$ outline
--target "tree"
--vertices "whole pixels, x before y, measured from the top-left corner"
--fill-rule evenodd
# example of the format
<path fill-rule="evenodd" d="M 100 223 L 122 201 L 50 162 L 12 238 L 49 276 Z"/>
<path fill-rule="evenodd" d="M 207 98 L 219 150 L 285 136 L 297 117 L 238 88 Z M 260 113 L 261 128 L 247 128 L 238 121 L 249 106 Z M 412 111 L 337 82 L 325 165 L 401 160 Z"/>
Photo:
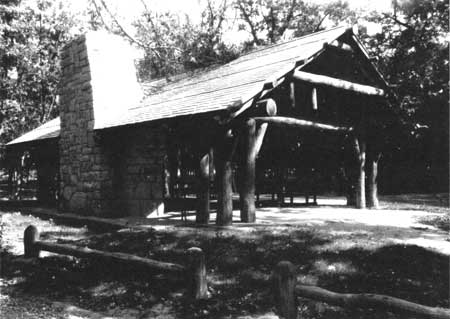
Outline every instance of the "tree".
<path fill-rule="evenodd" d="M 448 189 L 448 118 L 449 82 L 448 67 L 449 63 L 448 32 L 449 9 L 447 0 L 427 0 L 425 1 L 405 1 L 395 4 L 393 13 L 373 14 L 367 19 L 382 24 L 382 32 L 373 37 L 368 37 L 364 39 L 369 50 L 376 56 L 380 57 L 379 66 L 389 83 L 393 85 L 393 90 L 397 96 L 393 104 L 398 107 L 399 125 L 395 134 L 396 138 L 385 161 L 390 166 L 396 165 L 400 171 L 404 167 L 403 175 L 396 178 L 407 180 L 411 187 L 410 191 L 442 191 Z M 408 185 L 400 185 L 404 189 Z"/>
<path fill-rule="evenodd" d="M 294 36 L 301 36 L 322 30 L 327 27 L 335 26 L 341 23 L 354 23 L 356 20 L 356 12 L 352 11 L 347 2 L 338 0 L 325 5 L 319 5 L 307 2 L 296 0 L 235 0 L 235 7 L 239 14 L 242 21 L 240 28 L 244 30 L 248 30 L 251 35 L 252 40 L 248 43 L 249 46 L 276 43 L 284 36 L 287 30 L 292 30 Z M 329 25 L 324 25 L 326 20 Z"/>
<path fill-rule="evenodd" d="M 211 0 L 206 0 L 201 16 L 200 23 L 195 23 L 187 16 L 182 17 L 171 12 L 158 13 L 150 11 L 144 0 L 142 0 L 144 10 L 142 15 L 134 24 L 137 30 L 135 38 L 144 50 L 144 56 L 139 69 L 141 78 L 151 78 L 171 75 L 208 66 L 225 63 L 237 57 L 237 49 L 222 42 L 223 24 L 226 17 L 227 5 L 227 0 L 217 3 Z"/>
<path fill-rule="evenodd" d="M 0 143 L 4 143 L 54 117 L 58 114 L 57 89 L 59 78 L 59 64 L 58 49 L 76 32 L 77 20 L 66 11 L 62 2 L 54 2 L 42 0 L 38 1 L 2 0 L 0 4 L 0 58 L 1 62 L 0 71 Z"/>

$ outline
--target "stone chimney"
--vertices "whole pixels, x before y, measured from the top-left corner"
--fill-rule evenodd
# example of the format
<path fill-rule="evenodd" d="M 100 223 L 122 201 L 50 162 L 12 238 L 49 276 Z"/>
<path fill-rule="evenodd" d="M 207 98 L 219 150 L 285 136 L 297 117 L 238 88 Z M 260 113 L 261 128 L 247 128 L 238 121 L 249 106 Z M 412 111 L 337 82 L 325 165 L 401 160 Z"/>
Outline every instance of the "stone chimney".
<path fill-rule="evenodd" d="M 61 123 L 60 144 L 61 208 L 83 214 L 104 215 L 115 207 L 117 196 L 114 192 L 113 181 L 114 175 L 113 164 L 108 152 L 100 142 L 98 134 L 94 129 L 105 127 L 109 119 L 119 116 L 129 108 L 137 105 L 142 96 L 141 90 L 136 78 L 136 71 L 134 62 L 135 54 L 128 44 L 118 37 L 101 32 L 91 32 L 72 41 L 64 47 L 61 53 L 61 62 L 62 76 L 60 84 L 60 113 Z"/>

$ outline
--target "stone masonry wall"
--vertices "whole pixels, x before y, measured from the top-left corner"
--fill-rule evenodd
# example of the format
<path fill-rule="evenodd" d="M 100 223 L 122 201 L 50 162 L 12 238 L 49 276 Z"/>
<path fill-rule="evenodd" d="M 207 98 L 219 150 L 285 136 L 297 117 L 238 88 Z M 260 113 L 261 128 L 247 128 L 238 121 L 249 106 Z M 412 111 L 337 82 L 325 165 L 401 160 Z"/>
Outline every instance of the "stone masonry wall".
<path fill-rule="evenodd" d="M 160 125 L 148 125 L 127 129 L 126 133 L 121 131 L 117 132 L 120 137 L 116 138 L 116 145 L 118 140 L 123 140 L 122 154 L 120 162 L 117 167 L 118 171 L 117 185 L 117 189 L 121 199 L 121 208 L 126 215 L 141 216 L 147 216 L 153 213 L 160 214 L 164 212 L 163 197 L 163 176 L 165 149 L 164 130 Z"/>
<path fill-rule="evenodd" d="M 108 142 L 108 131 L 94 131 L 94 127 L 106 122 L 108 116 L 116 116 L 134 104 L 140 96 L 136 90 L 137 84 L 134 63 L 131 56 L 125 53 L 123 43 L 112 37 L 101 35 L 97 34 L 83 36 L 69 43 L 61 53 L 62 78 L 60 84 L 60 110 L 61 124 L 60 143 L 61 209 L 88 215 L 114 216 L 127 214 L 138 215 L 146 214 L 153 209 L 159 207 L 162 201 L 162 166 L 161 154 L 163 150 L 155 139 L 158 134 L 158 129 L 144 131 L 140 129 L 127 129 L 126 137 L 123 143 L 126 147 L 119 154 L 115 141 Z M 121 136 L 121 129 L 115 129 L 115 136 Z"/>
<path fill-rule="evenodd" d="M 101 199 L 108 198 L 108 187 L 111 182 L 110 170 L 107 164 L 107 159 L 102 153 L 101 149 L 96 140 L 93 129 L 94 123 L 93 97 L 92 93 L 90 65 L 87 52 L 86 37 L 82 37 L 70 43 L 63 49 L 61 58 L 62 78 L 60 84 L 61 88 L 60 101 L 60 114 L 61 122 L 60 145 L 61 203 L 63 209 L 85 214 L 101 214 L 105 209 Z"/>

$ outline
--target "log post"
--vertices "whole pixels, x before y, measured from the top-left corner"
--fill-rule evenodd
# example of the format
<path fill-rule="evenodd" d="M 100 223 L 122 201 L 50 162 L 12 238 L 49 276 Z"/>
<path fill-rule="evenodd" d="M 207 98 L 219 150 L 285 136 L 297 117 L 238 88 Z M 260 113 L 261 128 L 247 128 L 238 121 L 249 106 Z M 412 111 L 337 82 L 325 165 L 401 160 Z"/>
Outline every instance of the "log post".
<path fill-rule="evenodd" d="M 318 109 L 317 91 L 317 90 L 316 86 L 315 88 L 314 86 L 312 89 L 311 95 L 312 109 L 315 111 L 319 110 Z"/>
<path fill-rule="evenodd" d="M 367 196 L 367 207 L 377 209 L 379 208 L 378 191 L 377 186 L 378 166 L 378 162 L 380 157 L 380 153 L 375 155 L 371 155 L 368 157 L 367 166 L 367 193 L 366 198 Z"/>
<path fill-rule="evenodd" d="M 164 198 L 171 198 L 172 194 L 171 183 L 171 176 L 169 166 L 169 162 L 168 155 L 165 155 L 163 159 L 164 185 L 164 192 L 163 194 Z"/>
<path fill-rule="evenodd" d="M 31 258 L 35 257 L 38 258 L 40 253 L 40 252 L 39 248 L 35 245 L 36 243 L 39 239 L 39 232 L 38 230 L 35 226 L 31 225 L 25 229 L 24 234 L 24 254 L 26 258 Z"/>
<path fill-rule="evenodd" d="M 241 195 L 241 210 L 240 214 L 241 222 L 255 222 L 255 175 L 256 155 L 254 151 L 256 139 L 256 121 L 253 119 L 249 119 L 246 124 L 244 132 L 245 136 L 244 135 L 245 154 L 243 164 L 243 173 Z"/>
<path fill-rule="evenodd" d="M 366 177 L 365 173 L 366 157 L 366 127 L 367 123 L 366 118 L 366 109 L 363 104 L 360 109 L 360 120 L 358 126 L 357 133 L 355 137 L 355 143 L 356 149 L 358 156 L 358 169 L 359 167 L 358 179 L 356 189 L 356 207 L 362 209 L 366 208 L 366 196 L 365 181 Z"/>
<path fill-rule="evenodd" d="M 199 198 L 196 216 L 196 223 L 201 224 L 209 224 L 210 214 L 210 157 L 208 153 L 201 156 L 199 165 L 198 184 L 198 194 Z"/>
<path fill-rule="evenodd" d="M 365 173 L 366 151 L 366 144 L 364 138 L 360 137 L 359 138 L 355 138 L 355 142 L 358 154 L 358 176 L 356 188 L 356 207 L 361 209 L 366 208 L 366 204 L 365 177 Z"/>
<path fill-rule="evenodd" d="M 196 247 L 192 247 L 187 250 L 188 257 L 189 261 L 188 276 L 188 293 L 190 297 L 197 300 L 204 299 L 208 299 L 208 294 L 206 273 L 205 258 L 204 252 L 200 248 Z"/>
<path fill-rule="evenodd" d="M 218 187 L 218 202 L 216 224 L 220 226 L 224 226 L 232 224 L 233 211 L 232 188 L 232 178 L 233 174 L 232 169 L 232 157 L 237 143 L 237 139 L 233 137 L 231 130 L 227 130 L 225 137 L 218 145 L 215 158 L 217 162 L 216 169 L 217 167 Z"/>
<path fill-rule="evenodd" d="M 276 306 L 277 311 L 279 316 L 286 319 L 298 319 L 297 299 L 295 295 L 296 277 L 293 264 L 288 261 L 280 261 L 277 265 L 274 271 L 273 278 L 274 290 L 274 294 Z"/>
<path fill-rule="evenodd" d="M 296 97 L 295 86 L 295 82 L 291 81 L 289 84 L 290 91 L 289 92 L 291 103 L 292 108 L 295 109 L 296 107 Z"/>

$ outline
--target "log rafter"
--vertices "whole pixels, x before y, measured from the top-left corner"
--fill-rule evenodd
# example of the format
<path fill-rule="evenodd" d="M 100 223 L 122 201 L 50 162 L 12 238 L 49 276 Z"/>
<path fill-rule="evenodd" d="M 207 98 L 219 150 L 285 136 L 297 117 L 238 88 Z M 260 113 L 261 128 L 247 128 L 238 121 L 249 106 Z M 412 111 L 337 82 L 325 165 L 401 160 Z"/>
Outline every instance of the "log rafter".
<path fill-rule="evenodd" d="M 318 85 L 322 85 L 334 87 L 340 89 L 351 91 L 362 94 L 376 96 L 384 96 L 385 93 L 383 89 L 378 88 L 371 86 L 352 82 L 340 79 L 322 75 L 315 74 L 307 72 L 301 71 L 298 68 L 292 75 L 293 79 L 310 83 Z"/>
<path fill-rule="evenodd" d="M 312 121 L 296 118 L 277 116 L 271 117 L 254 117 L 253 119 L 258 122 L 269 123 L 276 125 L 283 125 L 296 127 L 308 129 L 314 129 L 332 131 L 348 132 L 352 132 L 354 128 L 350 127 L 338 126 Z"/>

